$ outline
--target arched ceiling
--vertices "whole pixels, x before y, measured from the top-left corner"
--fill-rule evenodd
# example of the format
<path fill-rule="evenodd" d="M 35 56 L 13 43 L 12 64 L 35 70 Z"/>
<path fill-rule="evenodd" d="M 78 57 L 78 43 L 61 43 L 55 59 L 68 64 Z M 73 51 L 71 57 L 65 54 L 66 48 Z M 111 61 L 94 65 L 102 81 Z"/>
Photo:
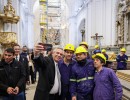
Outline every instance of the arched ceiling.
<path fill-rule="evenodd" d="M 78 8 L 79 10 L 85 0 L 66 0 L 66 3 L 68 7 L 70 16 L 75 14 L 78 10 Z"/>

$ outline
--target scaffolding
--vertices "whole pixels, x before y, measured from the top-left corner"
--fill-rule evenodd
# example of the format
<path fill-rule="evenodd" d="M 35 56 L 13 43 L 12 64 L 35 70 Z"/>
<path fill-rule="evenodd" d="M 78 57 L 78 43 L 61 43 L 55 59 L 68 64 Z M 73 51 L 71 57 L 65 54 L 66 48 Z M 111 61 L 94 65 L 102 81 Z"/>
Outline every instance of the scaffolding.
<path fill-rule="evenodd" d="M 41 32 L 42 42 L 47 43 L 51 43 L 55 45 L 58 45 L 60 41 L 59 39 L 60 37 L 61 20 L 61 4 L 60 0 L 40 0 L 40 20 Z"/>
<path fill-rule="evenodd" d="M 46 36 L 48 28 L 48 23 L 47 19 L 48 21 L 47 16 L 47 0 L 41 0 L 39 1 L 40 3 L 40 26 L 41 40 L 43 43 L 44 43 L 48 42 L 46 40 Z"/>

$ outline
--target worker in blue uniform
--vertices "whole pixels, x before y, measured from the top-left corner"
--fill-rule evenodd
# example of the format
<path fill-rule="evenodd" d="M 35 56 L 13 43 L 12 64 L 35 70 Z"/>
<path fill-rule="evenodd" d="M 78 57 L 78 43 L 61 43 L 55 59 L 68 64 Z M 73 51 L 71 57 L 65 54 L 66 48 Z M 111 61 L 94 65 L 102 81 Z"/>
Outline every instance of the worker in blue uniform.
<path fill-rule="evenodd" d="M 92 59 L 94 59 L 94 58 L 97 53 L 101 53 L 101 50 L 97 49 L 96 51 L 95 49 L 93 56 L 92 54 Z"/>
<path fill-rule="evenodd" d="M 96 69 L 94 79 L 95 85 L 93 95 L 93 99 L 96 100 L 122 100 L 122 86 L 119 81 L 115 73 L 112 69 L 108 68 L 107 68 L 103 65 L 106 63 L 106 59 L 104 55 L 100 53 L 96 54 L 96 55 L 94 59 L 94 66 Z"/>
<path fill-rule="evenodd" d="M 87 50 L 81 46 L 77 47 L 77 48 L 75 52 L 76 56 L 77 63 L 76 61 L 76 64 L 72 67 L 72 71 L 70 79 L 70 90 L 72 98 L 72 100 L 93 100 L 93 96 L 92 96 L 93 94 L 94 82 L 93 78 L 95 71 L 94 65 L 92 60 L 86 59 L 87 57 Z"/>
<path fill-rule="evenodd" d="M 88 43 L 83 41 L 84 42 L 82 42 L 78 45 L 83 47 L 88 51 Z M 90 52 L 87 52 L 87 59 L 92 59 L 90 54 L 88 53 Z"/>
<path fill-rule="evenodd" d="M 73 59 L 72 59 L 75 49 L 74 50 L 74 45 L 70 44 L 67 44 L 64 48 L 64 58 L 61 60 L 60 60 L 58 64 L 59 64 L 59 68 L 61 76 L 61 93 L 60 100 L 71 100 L 71 96 L 69 91 L 70 77 L 72 67 L 75 63 L 76 61 Z"/>
<path fill-rule="evenodd" d="M 101 52 L 106 58 L 107 61 L 108 59 L 108 55 L 106 54 L 106 50 L 104 49 L 103 48 Z"/>
<path fill-rule="evenodd" d="M 93 54 L 96 54 L 96 51 L 99 50 L 100 50 L 100 49 L 99 45 L 96 45 L 94 46 L 95 50 L 93 52 Z"/>
<path fill-rule="evenodd" d="M 113 62 L 108 60 L 109 57 L 108 56 L 105 49 L 102 49 L 101 53 L 106 57 L 106 62 L 105 67 L 109 67 L 110 68 Z"/>
<path fill-rule="evenodd" d="M 128 56 L 125 54 L 126 50 L 127 49 L 123 48 L 119 51 L 121 52 L 117 57 L 116 59 L 117 63 L 117 70 L 126 70 L 127 68 L 127 64 Z"/>

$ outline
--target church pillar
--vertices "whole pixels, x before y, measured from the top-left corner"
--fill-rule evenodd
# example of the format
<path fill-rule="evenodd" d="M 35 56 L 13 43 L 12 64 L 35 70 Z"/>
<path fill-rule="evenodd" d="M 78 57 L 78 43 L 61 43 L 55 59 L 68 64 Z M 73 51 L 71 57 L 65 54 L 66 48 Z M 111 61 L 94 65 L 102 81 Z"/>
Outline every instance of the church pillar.
<path fill-rule="evenodd" d="M 28 48 L 33 49 L 34 45 L 34 30 L 33 26 L 34 22 L 33 24 L 34 18 L 35 17 L 31 14 L 28 14 L 28 21 L 29 19 L 28 24 L 28 30 L 27 28 L 28 32 L 27 31 L 28 35 L 28 39 L 27 39 L 28 41 L 27 46 L 28 44 Z"/>
<path fill-rule="evenodd" d="M 75 45 L 76 43 L 76 39 L 75 41 L 76 37 L 76 33 L 77 35 L 76 30 L 76 18 L 74 17 L 70 18 L 69 19 L 69 37 L 68 35 L 69 40 L 68 43 L 71 43 Z"/>

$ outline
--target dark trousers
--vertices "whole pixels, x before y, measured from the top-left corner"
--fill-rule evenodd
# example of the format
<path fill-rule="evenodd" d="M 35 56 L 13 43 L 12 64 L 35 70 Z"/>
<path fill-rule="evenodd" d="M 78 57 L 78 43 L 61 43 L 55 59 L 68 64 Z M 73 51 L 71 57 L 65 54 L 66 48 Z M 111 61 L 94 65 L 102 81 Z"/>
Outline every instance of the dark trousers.
<path fill-rule="evenodd" d="M 30 67 L 30 71 L 31 81 L 32 84 L 35 83 L 34 77 L 34 73 L 32 69 L 32 66 L 28 66 Z"/>
<path fill-rule="evenodd" d="M 127 70 L 127 68 L 125 67 L 123 68 L 117 68 L 117 70 Z"/>
<path fill-rule="evenodd" d="M 84 96 L 80 94 L 77 94 L 77 100 L 93 100 L 93 96 L 94 95 L 90 94 Z"/>
<path fill-rule="evenodd" d="M 56 94 L 49 94 L 49 100 L 60 100 L 60 97 L 58 93 Z"/>
<path fill-rule="evenodd" d="M 10 95 L 7 97 L 3 97 L 3 99 L 1 100 L 25 100 L 24 92 L 22 92 L 17 95 Z"/>
<path fill-rule="evenodd" d="M 37 79 L 37 74 L 39 71 L 38 67 L 35 65 L 35 62 L 34 64 L 34 68 L 35 68 L 34 72 L 34 76 L 35 82 Z"/>
<path fill-rule="evenodd" d="M 60 100 L 71 100 L 71 96 L 69 92 L 65 92 L 67 93 L 62 93 L 60 97 Z"/>
<path fill-rule="evenodd" d="M 69 91 L 69 85 L 66 85 L 62 84 L 61 94 L 60 99 L 61 100 L 71 100 L 71 95 Z"/>

